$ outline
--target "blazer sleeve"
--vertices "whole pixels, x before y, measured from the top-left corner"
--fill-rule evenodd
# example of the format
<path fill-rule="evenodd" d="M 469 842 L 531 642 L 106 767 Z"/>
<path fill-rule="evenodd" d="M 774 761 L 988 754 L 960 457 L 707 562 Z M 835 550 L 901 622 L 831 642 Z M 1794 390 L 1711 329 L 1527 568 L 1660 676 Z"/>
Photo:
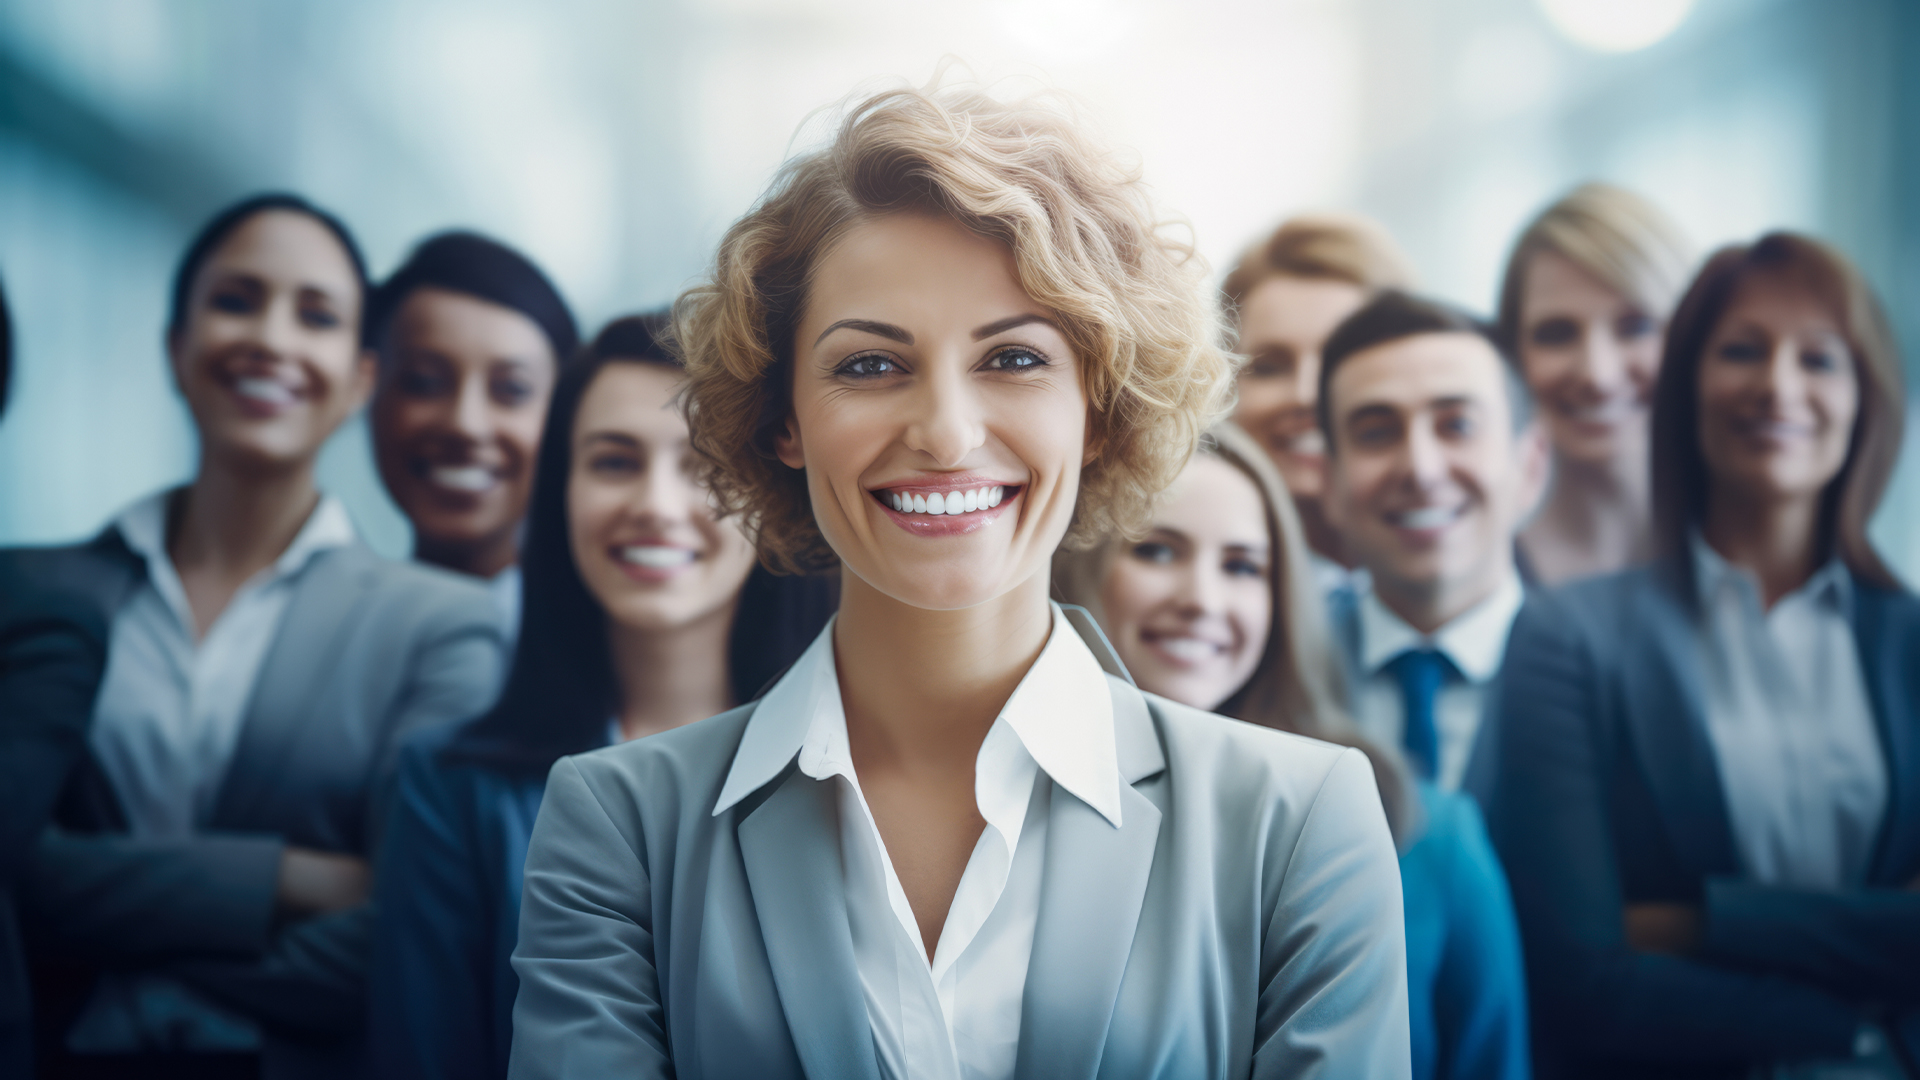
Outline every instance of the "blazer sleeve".
<path fill-rule="evenodd" d="M 345 911 L 292 923 L 273 935 L 257 961 L 194 960 L 170 966 L 166 971 L 271 1030 L 294 1037 L 337 1037 L 359 1031 L 365 1019 L 367 971 L 372 949 L 374 911 L 369 903 Z M 362 855 L 378 866 L 385 812 L 391 806 L 399 747 L 409 734 L 476 716 L 491 703 L 500 671 L 500 641 L 490 614 L 477 621 L 455 623 L 418 646 L 402 688 L 390 706 L 367 786 L 369 837 Z"/>
<path fill-rule="evenodd" d="M 1525 982 L 1519 936 L 1508 887 L 1477 809 L 1468 798 L 1454 796 L 1429 827 L 1445 831 L 1448 850 L 1445 905 L 1447 924 L 1434 998 L 1440 1080 L 1527 1080 L 1530 1074 Z"/>
<path fill-rule="evenodd" d="M 562 758 L 551 772 L 528 852 L 518 946 L 512 962 L 520 981 L 509 1072 L 511 1080 L 598 1077 L 670 1078 L 674 1075 L 661 990 L 654 958 L 653 890 L 646 851 L 636 829 L 631 836 L 614 821 L 573 760 Z"/>
<path fill-rule="evenodd" d="M 70 771 L 86 752 L 85 735 L 105 663 L 105 629 L 97 613 L 79 602 L 32 587 L 8 566 L 0 566 L 0 657 L 0 794 L 0 888 L 8 888 L 21 877 L 35 842 L 48 823 L 55 802 Z"/>
<path fill-rule="evenodd" d="M 1920 1003 L 1920 891 L 1872 889 L 1837 892 L 1788 889 L 1727 880 L 1708 882 L 1703 956 L 1728 965 L 1773 973 L 1818 985 L 1844 998 Z"/>
<path fill-rule="evenodd" d="M 1359 751 L 1348 749 L 1338 757 L 1313 798 L 1291 853 L 1281 855 L 1285 868 L 1262 944 L 1252 1077 L 1259 1078 L 1406 1080 L 1411 1074 L 1403 901 L 1396 854 L 1369 763 Z"/>
<path fill-rule="evenodd" d="M 464 793 L 437 762 L 438 739 L 410 746 L 402 760 L 398 793 L 377 871 L 375 947 L 369 984 L 368 1043 L 375 1078 L 490 1078 L 494 1038 L 490 996 L 491 943 L 485 916 L 492 887 L 478 865 L 475 832 L 458 796 Z"/>
<path fill-rule="evenodd" d="M 1603 729 L 1598 643 L 1586 640 L 1583 622 L 1555 603 L 1532 600 L 1522 609 L 1508 641 L 1499 729 L 1504 745 L 1494 833 L 1506 865 L 1525 946 L 1527 968 L 1541 1025 L 1571 1052 L 1600 1058 L 1712 1061 L 1848 1056 L 1860 1017 L 1846 1003 L 1810 985 L 1675 957 L 1637 953 L 1625 941 L 1623 884 L 1615 851 L 1638 838 L 1616 836 L 1609 813 L 1608 741 Z"/>

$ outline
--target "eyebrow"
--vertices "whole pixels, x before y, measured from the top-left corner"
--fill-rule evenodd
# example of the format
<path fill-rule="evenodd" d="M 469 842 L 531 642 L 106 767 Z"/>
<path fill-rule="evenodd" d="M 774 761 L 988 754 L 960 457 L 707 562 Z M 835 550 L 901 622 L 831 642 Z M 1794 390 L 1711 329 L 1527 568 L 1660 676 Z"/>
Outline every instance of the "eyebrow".
<path fill-rule="evenodd" d="M 841 329 L 851 329 L 876 335 L 909 346 L 914 343 L 914 337 L 909 331 L 895 325 L 872 320 L 860 319 L 844 319 L 830 325 L 815 339 L 816 346 L 828 336 Z"/>
<path fill-rule="evenodd" d="M 1058 330 L 1058 325 L 1051 319 L 1040 314 L 1028 313 L 999 320 L 976 329 L 971 336 L 976 341 L 983 340 L 1022 326 L 1034 323 L 1044 324 Z"/>
<path fill-rule="evenodd" d="M 639 440 L 625 433 L 609 431 L 594 431 L 583 435 L 580 439 L 581 445 L 588 445 L 597 442 L 610 442 L 633 448 L 639 448 L 641 444 Z"/>

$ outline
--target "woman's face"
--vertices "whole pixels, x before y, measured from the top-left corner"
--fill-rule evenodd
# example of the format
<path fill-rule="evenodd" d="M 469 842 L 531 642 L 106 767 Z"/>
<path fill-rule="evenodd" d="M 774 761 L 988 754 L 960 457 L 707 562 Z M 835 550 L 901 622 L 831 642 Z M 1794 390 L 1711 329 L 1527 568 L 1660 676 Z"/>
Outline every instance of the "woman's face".
<path fill-rule="evenodd" d="M 1325 442 L 1315 415 L 1322 348 L 1334 329 L 1365 302 L 1366 292 L 1358 286 L 1339 280 L 1280 276 L 1264 281 L 1246 294 L 1238 314 L 1240 349 L 1250 358 L 1240 374 L 1234 422 L 1266 446 L 1295 499 L 1320 499 L 1324 488 Z"/>
<path fill-rule="evenodd" d="M 1143 689 L 1201 709 L 1215 709 L 1249 680 L 1265 650 L 1272 620 L 1273 557 L 1261 493 L 1249 477 L 1218 457 L 1201 453 L 1191 461 L 1164 499 L 1151 531 L 1142 541 L 1123 546 L 1110 563 L 1099 595 L 1107 628 L 1124 663 Z"/>
<path fill-rule="evenodd" d="M 569 532 L 573 558 L 589 591 L 617 624 L 639 631 L 663 631 L 685 626 L 731 608 L 754 563 L 756 554 L 733 518 L 717 519 L 708 491 L 692 478 L 693 457 L 687 426 L 674 398 L 683 380 L 676 371 L 657 364 L 617 361 L 607 363 L 591 381 L 574 419 L 567 498 Z"/>
<path fill-rule="evenodd" d="M 448 551 L 501 549 L 505 563 L 517 555 L 516 530 L 527 508 L 545 415 L 558 363 L 540 326 L 516 310 L 457 292 L 425 286 L 410 294 L 396 313 L 382 345 L 383 365 L 372 413 L 376 460 L 388 491 L 412 523 L 422 548 Z"/>
<path fill-rule="evenodd" d="M 1524 278 L 1519 349 L 1524 377 L 1536 398 L 1553 449 L 1560 459 L 1601 466 L 1623 460 L 1637 461 L 1646 449 L 1652 394 L 1660 363 L 1663 327 L 1656 318 L 1554 251 L 1542 251 L 1529 259 Z"/>
<path fill-rule="evenodd" d="M 824 536 L 852 573 L 880 592 L 914 607 L 949 610 L 973 607 L 1044 574 L 1072 516 L 1086 443 L 1088 405 L 1073 352 L 1051 313 L 1027 295 L 1017 279 L 1010 250 L 945 219 L 897 213 L 855 226 L 819 261 L 795 342 L 793 413 L 777 448 L 784 464 L 805 469 L 815 518 Z"/>
<path fill-rule="evenodd" d="M 1759 502 L 1774 502 L 1816 498 L 1844 466 L 1858 409 L 1860 392 L 1855 359 L 1838 324 L 1825 305 L 1791 277 L 1777 272 L 1756 274 L 1743 282 L 1707 343 L 1699 371 L 1699 441 L 1713 484 Z"/>
<path fill-rule="evenodd" d="M 170 366 L 196 424 L 205 456 L 279 468 L 310 465 L 329 436 L 365 401 L 374 383 L 374 360 L 358 344 L 362 289 L 352 261 L 329 230 L 305 214 L 269 209 L 253 216 L 233 230 L 205 260 L 191 282 L 184 322 L 169 340 Z"/>

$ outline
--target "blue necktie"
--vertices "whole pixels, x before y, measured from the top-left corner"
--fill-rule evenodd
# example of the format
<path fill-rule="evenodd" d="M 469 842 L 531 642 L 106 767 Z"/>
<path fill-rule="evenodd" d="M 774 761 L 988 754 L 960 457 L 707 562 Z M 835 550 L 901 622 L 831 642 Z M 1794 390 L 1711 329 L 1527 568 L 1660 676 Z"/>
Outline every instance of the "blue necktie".
<path fill-rule="evenodd" d="M 1446 655 L 1432 649 L 1423 648 L 1402 652 L 1385 666 L 1399 679 L 1403 693 L 1404 709 L 1403 742 L 1409 761 L 1421 779 L 1433 780 L 1437 771 L 1439 751 L 1435 712 L 1437 694 L 1442 685 L 1457 671 Z"/>

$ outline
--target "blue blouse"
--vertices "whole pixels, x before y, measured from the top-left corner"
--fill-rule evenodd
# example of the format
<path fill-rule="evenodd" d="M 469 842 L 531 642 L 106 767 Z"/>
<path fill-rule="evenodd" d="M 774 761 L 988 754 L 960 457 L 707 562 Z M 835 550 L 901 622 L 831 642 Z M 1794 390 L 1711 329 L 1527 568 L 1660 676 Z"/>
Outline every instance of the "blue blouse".
<path fill-rule="evenodd" d="M 1419 787 L 1428 820 L 1425 832 L 1399 860 L 1405 909 L 1412 1075 L 1415 1080 L 1526 1080 L 1530 1075 L 1526 997 L 1518 930 L 1507 883 L 1473 799 L 1423 783 Z"/>
<path fill-rule="evenodd" d="M 546 773 L 514 774 L 474 764 L 445 762 L 440 754 L 458 727 L 426 733 L 403 750 L 396 801 L 381 852 L 375 899 L 378 917 L 369 991 L 368 1042 L 374 1076 L 425 1080 L 506 1077 L 518 983 L 509 963 L 517 940 L 526 850 L 544 793 Z"/>

